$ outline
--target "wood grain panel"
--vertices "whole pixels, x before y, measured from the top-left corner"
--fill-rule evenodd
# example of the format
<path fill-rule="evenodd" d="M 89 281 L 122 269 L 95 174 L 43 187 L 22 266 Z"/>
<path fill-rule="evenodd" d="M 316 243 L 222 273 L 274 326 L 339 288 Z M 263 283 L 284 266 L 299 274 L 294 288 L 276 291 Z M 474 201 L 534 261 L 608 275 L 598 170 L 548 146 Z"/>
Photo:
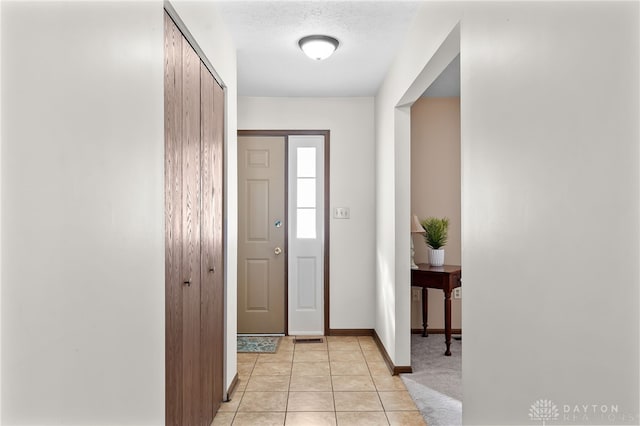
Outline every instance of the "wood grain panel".
<path fill-rule="evenodd" d="M 224 396 L 224 291 L 223 249 L 224 168 L 223 151 L 224 129 L 224 91 L 208 71 L 169 15 L 165 13 L 164 31 L 165 63 L 165 236 L 166 382 L 166 425 L 209 426 Z"/>
<path fill-rule="evenodd" d="M 167 425 L 180 425 L 182 421 L 182 300 L 181 265 L 181 254 L 182 202 L 181 198 L 182 166 L 181 140 L 182 136 L 182 35 L 169 16 L 165 12 L 164 23 L 165 44 L 164 49 L 165 58 L 164 95 L 165 128 L 165 315 L 165 372 L 166 376 L 165 393 L 165 417 Z"/>
<path fill-rule="evenodd" d="M 213 146 L 215 129 L 213 77 L 202 63 L 200 67 L 201 125 L 201 174 L 202 196 L 201 231 L 201 274 L 202 280 L 200 296 L 201 318 L 201 388 L 203 424 L 208 425 L 212 423 L 215 412 L 213 410 L 214 369 L 214 329 L 215 325 L 214 310 L 214 279 L 215 267 L 214 226 L 213 167 Z"/>
<path fill-rule="evenodd" d="M 200 238 L 201 206 L 201 165 L 200 140 L 201 136 L 200 121 L 200 58 L 183 37 L 183 84 L 182 111 L 183 115 L 182 168 L 182 189 L 183 225 L 182 252 L 183 284 L 183 384 L 184 388 L 183 401 L 183 425 L 199 425 L 201 421 L 200 377 L 200 289 L 201 285 L 200 268 L 201 243 Z"/>
<path fill-rule="evenodd" d="M 224 106 L 225 102 L 223 88 L 214 81 L 213 87 L 214 93 L 214 115 L 213 154 L 213 179 L 214 237 L 214 323 L 213 338 L 214 344 L 213 363 L 214 383 L 213 394 L 214 414 L 218 409 L 225 393 L 224 376 L 224 356 L 225 350 L 224 339 L 225 307 L 224 300 L 225 295 L 224 280 L 224 171 Z"/>

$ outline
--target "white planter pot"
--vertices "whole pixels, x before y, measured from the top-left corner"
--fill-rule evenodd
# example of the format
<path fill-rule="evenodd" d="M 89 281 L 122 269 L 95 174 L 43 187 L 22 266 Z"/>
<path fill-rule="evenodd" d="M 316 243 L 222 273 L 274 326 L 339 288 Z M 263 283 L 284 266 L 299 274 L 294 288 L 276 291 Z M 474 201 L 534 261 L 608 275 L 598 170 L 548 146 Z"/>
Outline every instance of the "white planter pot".
<path fill-rule="evenodd" d="M 444 264 L 444 260 L 445 250 L 443 249 L 430 249 L 430 254 L 429 252 L 430 260 L 430 264 L 433 266 L 443 266 Z"/>

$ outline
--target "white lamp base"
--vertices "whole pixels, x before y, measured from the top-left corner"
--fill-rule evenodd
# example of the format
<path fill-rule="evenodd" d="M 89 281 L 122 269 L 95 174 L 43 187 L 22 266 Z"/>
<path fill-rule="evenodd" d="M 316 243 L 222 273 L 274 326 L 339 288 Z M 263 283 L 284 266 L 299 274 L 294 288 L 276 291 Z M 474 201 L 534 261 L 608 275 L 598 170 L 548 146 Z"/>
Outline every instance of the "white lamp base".
<path fill-rule="evenodd" d="M 415 262 L 414 258 L 415 252 L 414 245 L 412 237 L 411 238 L 411 269 L 418 269 L 418 267 Z"/>

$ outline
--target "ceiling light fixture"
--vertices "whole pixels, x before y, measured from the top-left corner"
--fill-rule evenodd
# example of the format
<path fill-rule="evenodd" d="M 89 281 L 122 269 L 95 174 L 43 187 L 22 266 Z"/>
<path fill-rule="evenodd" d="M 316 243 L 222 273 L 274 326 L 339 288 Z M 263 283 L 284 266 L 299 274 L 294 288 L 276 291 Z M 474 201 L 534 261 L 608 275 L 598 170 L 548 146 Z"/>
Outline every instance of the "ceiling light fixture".
<path fill-rule="evenodd" d="M 302 51 L 310 58 L 316 60 L 322 60 L 327 58 L 332 55 L 339 45 L 339 42 L 336 38 L 324 35 L 310 35 L 300 39 L 298 43 Z"/>

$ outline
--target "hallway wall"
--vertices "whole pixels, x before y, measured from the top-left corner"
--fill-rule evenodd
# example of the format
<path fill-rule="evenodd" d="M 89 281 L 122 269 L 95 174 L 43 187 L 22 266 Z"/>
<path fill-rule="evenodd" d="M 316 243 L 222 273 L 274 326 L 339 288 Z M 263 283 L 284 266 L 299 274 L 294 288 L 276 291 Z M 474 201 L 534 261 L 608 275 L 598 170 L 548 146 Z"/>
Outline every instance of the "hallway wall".
<path fill-rule="evenodd" d="M 530 421 L 529 408 L 540 398 L 551 400 L 560 410 L 580 404 L 616 405 L 619 411 L 613 422 L 635 424 L 639 418 L 639 285 L 640 229 L 639 74 L 639 4 L 635 2 L 571 2 L 563 3 L 480 2 L 424 4 L 376 98 L 378 251 L 376 328 L 396 363 L 404 364 L 410 354 L 405 332 L 410 298 L 403 291 L 393 292 L 409 280 L 409 243 L 402 230 L 410 230 L 406 174 L 402 168 L 409 164 L 404 112 L 395 107 L 455 25 L 460 21 L 462 160 L 462 237 L 464 354 L 463 358 L 464 424 L 522 424 Z M 579 416 L 573 423 L 588 424 L 611 423 L 609 418 Z"/>
<path fill-rule="evenodd" d="M 330 175 L 331 187 L 330 198 L 331 212 L 334 207 L 349 207 L 351 219 L 330 219 L 330 327 L 338 329 L 370 329 L 374 328 L 375 280 L 374 234 L 375 220 L 374 186 L 375 180 L 374 167 L 373 98 L 280 98 L 240 97 L 238 103 L 238 128 L 246 130 L 259 129 L 297 129 L 330 130 Z"/>
<path fill-rule="evenodd" d="M 402 104 L 402 108 L 396 108 L 434 55 L 460 19 L 463 3 L 440 3 L 422 5 L 406 37 L 375 98 L 376 172 L 376 331 L 395 365 L 400 366 L 410 366 L 411 301 L 410 272 L 410 186 L 410 140 L 411 132 L 410 105 Z M 432 83 L 458 53 L 454 52 L 448 61 L 441 63 L 439 69 L 432 71 Z M 428 84 L 412 95 L 417 99 L 427 88 Z"/>
<path fill-rule="evenodd" d="M 163 1 L 131 2 L 1 2 L 2 60 L 1 232 L 2 412 L 2 424 L 73 424 L 164 425 L 165 411 L 164 164 Z M 234 45 L 212 3 L 180 2 L 174 6 L 226 85 L 226 183 L 226 262 L 228 302 L 226 387 L 236 375 L 235 299 L 236 207 L 236 61 Z"/>
<path fill-rule="evenodd" d="M 640 197 L 639 97 L 640 93 L 640 2 L 578 2 L 472 7 L 463 29 L 462 77 L 463 257 L 465 288 L 462 311 L 466 353 L 463 359 L 465 422 L 512 422 L 528 417 L 527 409 L 541 397 L 552 400 L 560 407 L 579 403 L 616 404 L 620 411 L 613 422 L 634 424 L 640 421 L 639 362 L 640 308 Z M 576 423 L 599 424 L 612 422 L 592 414 L 587 420 L 579 416 Z M 493 392 L 487 392 L 486 383 L 491 383 Z"/>
<path fill-rule="evenodd" d="M 164 312 L 163 15 L 162 2 L 127 3 L 107 2 L 2 2 L 2 266 L 2 424 L 164 424 Z"/>

